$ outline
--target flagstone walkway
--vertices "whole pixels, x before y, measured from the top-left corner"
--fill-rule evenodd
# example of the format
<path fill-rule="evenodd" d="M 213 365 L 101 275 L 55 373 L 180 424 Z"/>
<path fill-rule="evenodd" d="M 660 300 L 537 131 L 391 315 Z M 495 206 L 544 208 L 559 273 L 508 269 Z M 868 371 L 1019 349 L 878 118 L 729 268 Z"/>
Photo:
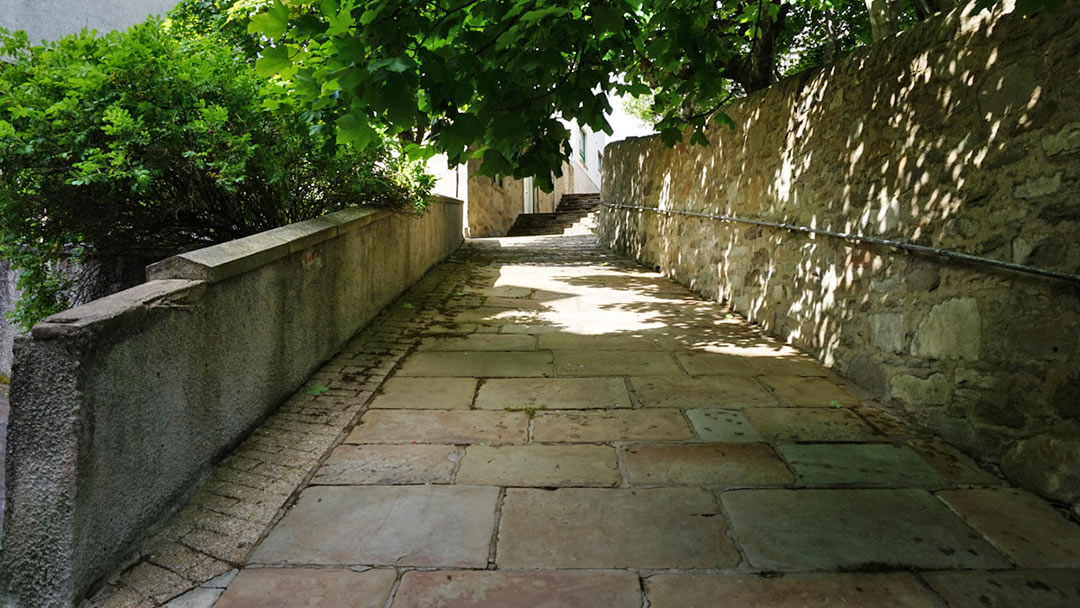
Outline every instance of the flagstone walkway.
<path fill-rule="evenodd" d="M 472 240 L 441 271 L 441 291 L 429 293 L 413 345 L 377 392 L 349 398 L 368 404 L 270 532 L 254 548 L 240 574 L 184 605 L 224 608 L 312 607 L 399 608 L 484 607 L 712 608 L 718 606 L 794 606 L 955 607 L 1080 605 L 1080 529 L 1047 503 L 1004 482 L 944 444 L 859 401 L 856 390 L 808 357 L 763 334 L 751 324 L 653 272 L 597 249 L 591 236 Z M 316 392 L 347 384 L 353 354 L 347 349 L 312 380 Z M 405 300 L 397 313 L 421 308 Z"/>

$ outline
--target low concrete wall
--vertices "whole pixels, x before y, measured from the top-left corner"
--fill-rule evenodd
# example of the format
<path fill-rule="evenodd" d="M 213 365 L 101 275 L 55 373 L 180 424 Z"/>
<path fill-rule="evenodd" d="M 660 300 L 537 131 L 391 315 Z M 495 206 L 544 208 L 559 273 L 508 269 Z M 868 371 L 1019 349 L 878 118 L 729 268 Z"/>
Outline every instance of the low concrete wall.
<path fill-rule="evenodd" d="M 729 108 L 737 127 L 710 129 L 711 146 L 665 148 L 656 136 L 609 144 L 604 164 L 603 201 L 769 221 L 905 241 L 1069 273 L 1080 274 L 1080 124 L 1076 110 L 1080 87 L 1080 3 L 1067 4 L 1055 14 L 1018 15 L 956 10 L 847 57 L 836 64 L 786 80 Z M 710 298 L 726 302 L 773 333 L 811 352 L 880 399 L 900 409 L 970 453 L 1000 464 L 1009 478 L 1051 499 L 1080 503 L 1080 293 L 1075 284 L 828 237 L 651 211 L 604 209 L 598 226 L 601 242 L 653 266 Z"/>
<path fill-rule="evenodd" d="M 378 210 L 355 208 L 171 258 L 147 268 L 149 282 L 50 317 L 17 341 L 8 449 L 8 507 L 4 528 L 2 570 L 5 593 L 0 606 L 67 606 L 110 569 L 231 446 L 238 442 L 371 318 L 461 243 L 462 205 L 450 199 L 436 199 L 422 218 Z"/>

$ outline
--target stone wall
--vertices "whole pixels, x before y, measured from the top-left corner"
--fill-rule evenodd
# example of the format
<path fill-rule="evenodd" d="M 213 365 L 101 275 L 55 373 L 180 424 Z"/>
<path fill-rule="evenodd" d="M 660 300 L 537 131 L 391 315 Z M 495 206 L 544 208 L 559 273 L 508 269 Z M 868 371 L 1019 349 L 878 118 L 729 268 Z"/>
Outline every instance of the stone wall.
<path fill-rule="evenodd" d="M 7 504 L 0 570 L 0 606 L 67 606 L 128 553 L 133 545 L 208 471 L 210 466 L 294 391 L 370 319 L 461 243 L 462 207 L 459 201 L 436 199 L 422 218 L 383 210 L 354 208 L 171 258 L 148 267 L 146 283 L 49 317 L 16 342 L 7 455 Z"/>
<path fill-rule="evenodd" d="M 1055 14 L 1020 15 L 957 10 L 849 56 L 835 65 L 791 78 L 729 108 L 737 128 L 712 128 L 709 147 L 664 148 L 657 138 L 638 138 L 607 146 L 603 201 L 750 218 L 905 241 L 1074 274 L 1080 272 L 1080 32 L 1080 5 L 1072 3 Z M 1080 502 L 1080 288 L 1077 284 L 822 236 L 812 236 L 764 227 L 646 211 L 605 208 L 600 221 L 601 240 L 742 313 L 845 374 L 888 406 L 902 410 L 965 450 L 1000 465 L 1010 478 L 1050 499 Z"/>
<path fill-rule="evenodd" d="M 524 196 L 523 181 L 509 178 L 504 178 L 499 182 L 477 173 L 481 161 L 474 159 L 468 162 L 468 192 L 466 201 L 467 233 L 470 237 L 489 237 L 505 235 L 524 208 Z"/>

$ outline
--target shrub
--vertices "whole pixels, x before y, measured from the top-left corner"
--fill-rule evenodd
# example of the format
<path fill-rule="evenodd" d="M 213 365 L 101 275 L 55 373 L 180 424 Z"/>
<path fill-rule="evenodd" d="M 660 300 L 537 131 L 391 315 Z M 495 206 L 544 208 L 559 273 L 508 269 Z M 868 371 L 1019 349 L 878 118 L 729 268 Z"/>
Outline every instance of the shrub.
<path fill-rule="evenodd" d="M 292 105 L 283 88 L 255 74 L 246 57 L 214 37 L 179 38 L 168 33 L 157 19 L 100 37 L 89 31 L 31 48 L 24 35 L 0 30 L 0 54 L 14 58 L 11 65 L 0 64 L 0 252 L 18 269 L 24 298 L 14 316 L 25 327 L 68 305 L 71 284 L 61 269 L 65 261 L 119 257 L 151 260 L 320 215 L 344 206 L 363 203 L 402 208 L 424 203 L 431 187 L 431 178 L 396 154 L 390 141 L 363 152 L 337 146 L 321 119 Z"/>

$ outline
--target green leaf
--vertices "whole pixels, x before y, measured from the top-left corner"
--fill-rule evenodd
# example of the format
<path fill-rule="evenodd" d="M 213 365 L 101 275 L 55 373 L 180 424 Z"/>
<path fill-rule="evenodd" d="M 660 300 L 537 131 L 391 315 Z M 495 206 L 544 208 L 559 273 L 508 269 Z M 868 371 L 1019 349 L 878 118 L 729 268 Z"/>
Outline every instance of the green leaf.
<path fill-rule="evenodd" d="M 415 305 L 407 302 L 402 304 L 402 308 L 407 310 L 411 310 L 415 309 Z"/>
<path fill-rule="evenodd" d="M 323 385 L 315 384 L 310 386 L 306 392 L 307 395 L 316 396 L 321 395 L 329 391 L 330 389 Z"/>
<path fill-rule="evenodd" d="M 562 7 L 553 6 L 527 12 L 522 16 L 521 21 L 527 23 L 534 22 L 552 17 L 560 17 L 570 13 L 569 9 Z"/>
<path fill-rule="evenodd" d="M 594 28 L 598 31 L 605 32 L 621 32 L 624 28 L 624 20 L 622 11 L 612 6 L 601 5 L 597 5 L 590 8 Z"/>
<path fill-rule="evenodd" d="M 834 400 L 830 401 L 829 400 L 828 406 L 834 408 L 844 408 L 843 404 L 838 401 Z"/>
<path fill-rule="evenodd" d="M 276 39 L 282 36 L 287 31 L 289 16 L 288 8 L 283 5 L 279 0 L 275 0 L 267 12 L 258 14 L 252 17 L 248 27 L 248 33 L 261 33 L 271 39 Z"/>
<path fill-rule="evenodd" d="M 728 115 L 721 111 L 717 111 L 712 117 L 715 122 L 721 125 L 725 125 L 734 130 L 737 126 L 734 120 Z"/>
<path fill-rule="evenodd" d="M 351 145 L 359 149 L 366 148 L 378 135 L 374 128 L 363 117 L 359 117 L 352 113 L 340 116 L 335 122 L 337 129 L 337 135 L 336 140 L 338 144 Z"/>
<path fill-rule="evenodd" d="M 288 47 L 283 45 L 281 46 L 265 48 L 255 64 L 255 70 L 260 76 L 269 77 L 277 74 L 292 64 Z"/>

